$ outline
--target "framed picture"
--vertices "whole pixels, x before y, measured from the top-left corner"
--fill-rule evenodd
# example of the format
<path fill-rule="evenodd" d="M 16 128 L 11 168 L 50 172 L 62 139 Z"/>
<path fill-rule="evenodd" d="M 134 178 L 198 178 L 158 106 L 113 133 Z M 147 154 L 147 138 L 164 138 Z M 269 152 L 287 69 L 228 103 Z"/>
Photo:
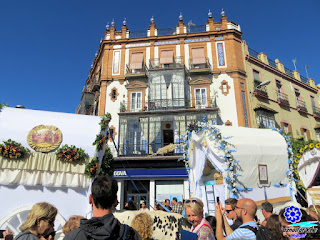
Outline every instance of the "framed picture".
<path fill-rule="evenodd" d="M 267 165 L 260 164 L 258 165 L 259 177 L 259 183 L 262 184 L 267 184 L 268 182 L 268 178 Z"/>

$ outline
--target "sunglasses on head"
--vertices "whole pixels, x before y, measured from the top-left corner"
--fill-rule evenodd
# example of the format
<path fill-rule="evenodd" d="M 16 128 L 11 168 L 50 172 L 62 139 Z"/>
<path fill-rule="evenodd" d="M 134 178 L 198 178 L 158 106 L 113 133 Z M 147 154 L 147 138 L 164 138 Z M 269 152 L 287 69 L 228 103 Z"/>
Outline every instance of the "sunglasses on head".
<path fill-rule="evenodd" d="M 194 204 L 198 204 L 200 203 L 196 200 L 186 200 L 186 202 L 187 204 L 191 202 Z"/>

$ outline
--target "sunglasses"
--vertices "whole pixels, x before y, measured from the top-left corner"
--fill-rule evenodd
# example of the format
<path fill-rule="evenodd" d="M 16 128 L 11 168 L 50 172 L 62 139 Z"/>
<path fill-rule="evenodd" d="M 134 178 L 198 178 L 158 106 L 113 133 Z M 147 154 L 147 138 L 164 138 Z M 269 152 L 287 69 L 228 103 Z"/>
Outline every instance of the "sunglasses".
<path fill-rule="evenodd" d="M 234 210 L 225 210 L 226 213 L 229 213 Z"/>
<path fill-rule="evenodd" d="M 194 204 L 198 204 L 200 203 L 196 200 L 187 200 L 185 201 L 187 204 L 191 202 Z"/>

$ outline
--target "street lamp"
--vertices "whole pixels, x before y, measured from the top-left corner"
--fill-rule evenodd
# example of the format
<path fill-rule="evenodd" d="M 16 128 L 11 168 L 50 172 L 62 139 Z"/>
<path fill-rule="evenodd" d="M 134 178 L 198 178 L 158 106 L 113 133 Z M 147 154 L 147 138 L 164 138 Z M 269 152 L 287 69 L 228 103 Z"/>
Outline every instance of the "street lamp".
<path fill-rule="evenodd" d="M 263 86 L 265 86 L 271 83 L 271 82 L 272 81 L 268 80 L 266 81 L 265 81 L 261 83 L 257 86 L 256 86 L 255 90 L 257 90 L 261 88 Z"/>

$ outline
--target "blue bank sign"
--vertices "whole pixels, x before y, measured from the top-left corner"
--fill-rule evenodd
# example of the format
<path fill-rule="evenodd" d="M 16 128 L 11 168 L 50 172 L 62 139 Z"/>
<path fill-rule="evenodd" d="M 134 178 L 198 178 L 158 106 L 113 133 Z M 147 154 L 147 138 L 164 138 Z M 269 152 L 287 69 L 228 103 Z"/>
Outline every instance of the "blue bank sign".
<path fill-rule="evenodd" d="M 188 175 L 186 169 L 182 168 L 183 169 L 148 169 L 120 170 L 115 170 L 113 176 L 115 178 L 137 178 L 169 178 L 167 177 L 175 178 L 188 177 Z"/>

